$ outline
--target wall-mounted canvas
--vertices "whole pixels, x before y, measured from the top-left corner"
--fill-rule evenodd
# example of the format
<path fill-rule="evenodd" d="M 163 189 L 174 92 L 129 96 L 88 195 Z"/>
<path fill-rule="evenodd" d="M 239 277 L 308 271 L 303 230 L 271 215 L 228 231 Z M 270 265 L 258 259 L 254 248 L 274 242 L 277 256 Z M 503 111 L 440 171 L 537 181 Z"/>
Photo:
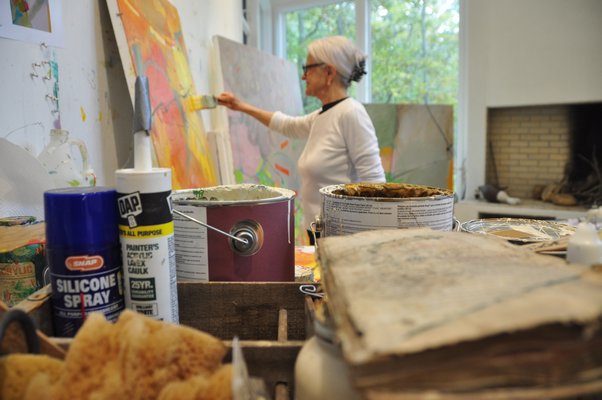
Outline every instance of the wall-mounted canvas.
<path fill-rule="evenodd" d="M 300 78 L 294 63 L 222 37 L 216 36 L 214 41 L 219 54 L 219 68 L 224 90 L 231 92 L 241 99 L 261 108 L 272 111 L 279 111 L 295 116 L 303 114 L 300 86 Z M 239 183 L 259 183 L 270 186 L 287 188 L 299 192 L 300 180 L 297 171 L 297 162 L 306 141 L 290 139 L 268 128 L 253 118 L 243 113 L 228 110 L 226 129 L 229 133 L 235 181 Z M 299 227 L 302 216 L 299 197 L 296 197 L 295 226 Z M 296 238 L 306 235 L 303 228 L 296 231 Z"/>
<path fill-rule="evenodd" d="M 63 47 L 62 5 L 60 0 L 4 0 L 0 2 L 0 36 L 17 40 L 59 47 Z"/>
<path fill-rule="evenodd" d="M 189 66 L 186 48 L 181 27 L 178 11 L 168 0 L 107 0 L 109 11 L 133 105 L 134 99 L 135 79 L 138 74 L 148 76 L 152 118 L 152 130 L 151 134 L 155 156 L 155 164 L 161 167 L 172 168 L 173 189 L 179 189 L 212 186 L 218 184 L 214 155 L 210 152 L 203 123 L 200 114 L 186 106 L 188 97 L 196 95 L 196 91 Z"/>

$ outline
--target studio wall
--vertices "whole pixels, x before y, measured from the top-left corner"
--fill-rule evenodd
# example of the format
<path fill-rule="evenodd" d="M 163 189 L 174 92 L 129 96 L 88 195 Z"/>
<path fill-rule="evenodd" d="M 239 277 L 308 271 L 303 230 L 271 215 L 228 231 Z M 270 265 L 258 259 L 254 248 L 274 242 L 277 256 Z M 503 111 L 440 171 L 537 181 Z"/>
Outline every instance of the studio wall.
<path fill-rule="evenodd" d="M 114 170 L 132 165 L 132 107 L 105 0 L 91 1 L 68 1 L 62 1 L 60 20 L 63 30 L 62 46 L 54 46 L 39 42 L 27 42 L 0 37 L 0 100 L 0 136 L 24 148 L 33 156 L 37 156 L 50 141 L 49 131 L 60 123 L 60 127 L 69 131 L 70 136 L 84 141 L 88 149 L 90 164 L 97 176 L 97 185 L 114 186 Z M 172 4 L 178 9 L 194 82 L 198 93 L 208 93 L 212 90 L 211 37 L 217 34 L 239 41 L 242 37 L 242 10 L 238 1 L 205 0 L 201 2 L 182 0 L 173 0 Z M 211 118 L 209 111 L 201 111 L 206 130 L 210 130 Z M 48 75 L 50 68 L 56 69 Z"/>

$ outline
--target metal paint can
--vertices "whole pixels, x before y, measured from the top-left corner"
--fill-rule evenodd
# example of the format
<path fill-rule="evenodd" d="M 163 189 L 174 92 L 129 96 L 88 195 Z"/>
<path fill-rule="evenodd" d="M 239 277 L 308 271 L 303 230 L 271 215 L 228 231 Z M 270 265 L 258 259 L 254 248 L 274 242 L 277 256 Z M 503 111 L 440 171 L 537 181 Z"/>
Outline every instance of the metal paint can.
<path fill-rule="evenodd" d="M 122 277 L 122 268 L 117 220 L 117 209 L 116 192 L 113 188 L 99 187 L 77 187 L 55 189 L 44 192 L 44 201 L 46 228 L 46 250 L 52 288 L 53 319 L 56 336 L 69 337 L 74 336 L 83 323 L 87 315 L 92 312 L 102 312 L 108 320 L 115 321 L 125 306 Z"/>
<path fill-rule="evenodd" d="M 291 190 L 255 184 L 238 184 L 177 191 L 173 195 L 173 209 L 237 238 L 248 240 L 247 245 L 242 245 L 231 237 L 212 229 L 207 228 L 178 215 L 174 215 L 177 268 L 179 280 L 213 281 L 294 281 L 294 201 L 295 193 Z"/>
<path fill-rule="evenodd" d="M 10 307 L 25 299 L 41 287 L 43 283 L 42 275 L 46 263 L 45 258 L 45 224 L 41 222 L 34 223 L 35 217 L 8 217 L 0 219 L 0 299 Z"/>
<path fill-rule="evenodd" d="M 451 231 L 454 223 L 453 218 L 454 200 L 452 191 L 428 186 L 396 183 L 386 183 L 378 184 L 363 183 L 359 184 L 333 185 L 319 189 L 322 196 L 322 215 L 317 228 L 323 236 L 332 236 L 345 235 L 368 230 L 385 229 L 395 229 L 421 227 L 428 227 L 435 230 Z"/>

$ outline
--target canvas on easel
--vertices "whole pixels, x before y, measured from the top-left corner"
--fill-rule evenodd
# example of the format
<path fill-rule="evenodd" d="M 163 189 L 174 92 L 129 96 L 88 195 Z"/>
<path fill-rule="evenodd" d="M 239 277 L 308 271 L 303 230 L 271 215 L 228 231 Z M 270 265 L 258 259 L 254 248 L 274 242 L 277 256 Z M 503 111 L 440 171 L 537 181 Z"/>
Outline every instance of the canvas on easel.
<path fill-rule="evenodd" d="M 291 62 L 256 49 L 216 35 L 214 43 L 218 53 L 218 70 L 221 74 L 221 90 L 231 92 L 244 101 L 267 110 L 280 111 L 288 115 L 297 116 L 303 114 L 299 75 L 296 66 Z M 228 121 L 218 121 L 229 134 L 227 138 L 230 145 L 234 178 L 237 183 L 259 183 L 269 186 L 286 188 L 299 192 L 300 180 L 297 170 L 297 162 L 305 144 L 305 140 L 291 139 L 266 127 L 245 113 L 228 110 L 222 117 Z M 305 227 L 299 228 L 303 218 L 298 195 L 295 204 L 296 238 L 305 237 Z"/>
<path fill-rule="evenodd" d="M 453 189 L 453 183 L 451 177 L 453 170 L 453 107 L 448 105 L 400 104 L 365 104 L 367 111 L 373 122 L 379 142 L 380 152 L 386 177 L 388 182 L 399 182 Z"/>
<path fill-rule="evenodd" d="M 148 76 L 152 118 L 152 129 L 151 134 L 157 166 L 172 169 L 173 189 L 180 189 L 213 186 L 218 183 L 214 155 L 210 152 L 204 127 L 200 115 L 186 106 L 186 99 L 197 94 L 190 69 L 178 11 L 168 0 L 137 1 L 127 0 L 107 0 L 108 7 L 125 74 L 132 103 L 134 102 L 134 83 L 137 75 Z"/>

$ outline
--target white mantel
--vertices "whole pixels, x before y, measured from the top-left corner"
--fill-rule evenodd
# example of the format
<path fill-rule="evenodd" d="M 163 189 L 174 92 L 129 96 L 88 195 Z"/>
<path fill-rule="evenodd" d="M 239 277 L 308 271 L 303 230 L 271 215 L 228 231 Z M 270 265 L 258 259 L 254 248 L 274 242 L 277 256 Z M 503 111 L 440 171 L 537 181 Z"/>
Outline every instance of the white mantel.
<path fill-rule="evenodd" d="M 456 186 L 459 198 L 474 199 L 475 190 L 485 181 L 486 120 L 487 108 L 492 107 L 577 103 L 602 101 L 602 0 L 461 0 L 461 15 L 463 19 L 460 35 L 460 93 L 458 123 L 459 138 L 456 176 L 465 176 L 464 183 Z"/>
<path fill-rule="evenodd" d="M 454 205 L 454 216 L 460 223 L 472 220 L 486 217 L 491 217 L 495 218 L 502 217 L 514 218 L 519 217 L 525 217 L 541 219 L 552 219 L 563 220 L 584 218 L 587 214 L 588 208 L 576 206 L 568 207 L 557 206 L 546 202 L 531 200 L 524 200 L 520 204 L 512 205 L 500 203 L 492 203 L 482 200 L 468 199 Z"/>

